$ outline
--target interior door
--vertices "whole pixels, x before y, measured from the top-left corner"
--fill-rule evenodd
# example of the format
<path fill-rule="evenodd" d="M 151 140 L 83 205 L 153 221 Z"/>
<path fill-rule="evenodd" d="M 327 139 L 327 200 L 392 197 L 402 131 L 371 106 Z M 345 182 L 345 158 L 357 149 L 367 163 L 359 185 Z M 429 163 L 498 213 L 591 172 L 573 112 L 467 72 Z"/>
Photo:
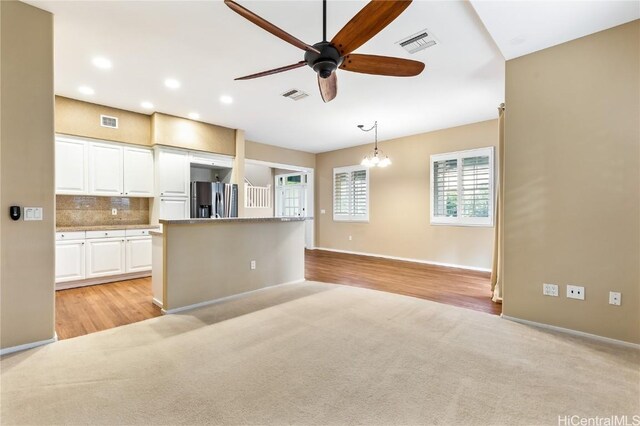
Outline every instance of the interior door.
<path fill-rule="evenodd" d="M 280 188 L 280 216 L 287 217 L 306 217 L 305 198 L 305 185 L 294 185 L 292 186 L 285 186 Z"/>

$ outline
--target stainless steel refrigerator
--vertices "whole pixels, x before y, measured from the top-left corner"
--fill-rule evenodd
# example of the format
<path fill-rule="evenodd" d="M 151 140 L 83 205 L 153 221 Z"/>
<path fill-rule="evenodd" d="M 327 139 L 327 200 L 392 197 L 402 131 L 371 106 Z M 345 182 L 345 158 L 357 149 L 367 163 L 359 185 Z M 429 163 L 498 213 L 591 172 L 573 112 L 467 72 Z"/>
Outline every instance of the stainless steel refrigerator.
<path fill-rule="evenodd" d="M 215 218 L 238 217 L 238 188 L 237 184 L 230 184 L 219 182 L 211 182 L 195 181 L 191 183 L 191 218 Z"/>

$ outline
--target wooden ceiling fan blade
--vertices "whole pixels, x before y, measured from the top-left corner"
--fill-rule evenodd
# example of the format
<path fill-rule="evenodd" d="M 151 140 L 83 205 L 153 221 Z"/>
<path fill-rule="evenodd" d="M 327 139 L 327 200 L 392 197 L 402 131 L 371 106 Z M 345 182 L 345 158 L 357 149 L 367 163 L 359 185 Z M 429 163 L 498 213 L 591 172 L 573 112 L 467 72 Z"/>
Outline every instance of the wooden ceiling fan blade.
<path fill-rule="evenodd" d="M 337 94 L 337 78 L 335 70 L 329 77 L 323 78 L 318 75 L 318 84 L 322 98 L 325 103 L 329 102 L 335 98 Z"/>
<path fill-rule="evenodd" d="M 237 78 L 234 80 L 245 80 L 257 78 L 287 71 L 302 67 L 306 65 L 306 61 L 300 61 L 298 63 L 282 67 L 281 67 L 266 71 Z"/>
<path fill-rule="evenodd" d="M 241 16 L 274 35 L 287 42 L 305 51 L 312 51 L 318 54 L 321 54 L 319 50 L 305 43 L 297 38 L 271 23 L 247 9 L 232 0 L 225 0 L 224 3 L 230 8 Z"/>
<path fill-rule="evenodd" d="M 415 76 L 421 73 L 425 69 L 425 64 L 421 62 L 407 59 L 383 56 L 360 54 L 350 54 L 345 57 L 340 69 L 355 72 L 369 74 L 391 76 L 406 77 Z"/>
<path fill-rule="evenodd" d="M 331 42 L 339 51 L 342 57 L 349 54 L 373 37 L 399 16 L 410 4 L 412 0 L 372 0 L 351 19 L 335 36 Z"/>

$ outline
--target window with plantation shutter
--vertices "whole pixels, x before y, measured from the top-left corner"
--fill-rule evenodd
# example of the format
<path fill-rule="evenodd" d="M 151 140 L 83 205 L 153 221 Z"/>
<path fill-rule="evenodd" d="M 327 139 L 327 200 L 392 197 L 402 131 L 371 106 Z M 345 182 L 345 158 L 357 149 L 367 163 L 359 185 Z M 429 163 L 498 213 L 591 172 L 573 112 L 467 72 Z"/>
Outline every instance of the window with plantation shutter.
<path fill-rule="evenodd" d="M 441 154 L 431 156 L 431 224 L 440 224 L 488 226 L 493 226 L 493 183 L 494 179 L 493 156 L 493 147 Z"/>
<path fill-rule="evenodd" d="M 368 221 L 369 203 L 369 170 L 361 166 L 349 166 L 349 167 L 334 168 L 333 213 L 333 218 L 337 221 Z"/>

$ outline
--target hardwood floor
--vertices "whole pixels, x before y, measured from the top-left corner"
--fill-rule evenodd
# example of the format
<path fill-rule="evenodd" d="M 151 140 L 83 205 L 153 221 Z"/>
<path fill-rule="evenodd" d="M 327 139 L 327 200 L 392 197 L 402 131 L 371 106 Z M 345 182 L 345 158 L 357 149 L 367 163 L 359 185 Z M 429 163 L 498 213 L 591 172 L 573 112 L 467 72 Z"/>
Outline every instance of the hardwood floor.
<path fill-rule="evenodd" d="M 305 263 L 305 278 L 309 280 L 349 285 L 402 294 L 498 315 L 501 313 L 501 304 L 491 302 L 490 273 L 481 272 L 372 257 L 317 250 L 306 250 Z"/>
<path fill-rule="evenodd" d="M 152 303 L 151 277 L 71 289 L 56 291 L 56 331 L 59 339 L 65 339 L 136 322 L 162 315 L 160 309 Z"/>
<path fill-rule="evenodd" d="M 494 314 L 501 314 L 501 305 L 493 303 L 490 298 L 490 274 L 486 273 L 371 257 L 307 249 L 305 259 L 305 275 L 308 280 L 349 285 L 402 294 Z M 56 295 L 56 331 L 59 339 L 65 339 L 136 322 L 162 315 L 160 309 L 152 303 L 151 277 L 58 291 Z"/>

